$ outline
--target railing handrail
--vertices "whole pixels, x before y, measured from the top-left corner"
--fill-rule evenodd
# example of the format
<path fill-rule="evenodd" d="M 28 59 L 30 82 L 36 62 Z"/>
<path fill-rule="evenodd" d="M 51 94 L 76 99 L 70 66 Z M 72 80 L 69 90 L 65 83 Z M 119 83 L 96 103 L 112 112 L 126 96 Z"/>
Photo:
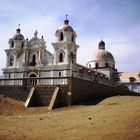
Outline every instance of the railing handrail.
<path fill-rule="evenodd" d="M 31 85 L 35 85 L 33 86 L 38 85 L 68 85 L 69 83 L 69 81 L 70 77 L 31 77 L 27 78 L 28 77 L 24 78 L 12 78 L 0 79 L 0 85 L 25 85 L 23 86 Z"/>

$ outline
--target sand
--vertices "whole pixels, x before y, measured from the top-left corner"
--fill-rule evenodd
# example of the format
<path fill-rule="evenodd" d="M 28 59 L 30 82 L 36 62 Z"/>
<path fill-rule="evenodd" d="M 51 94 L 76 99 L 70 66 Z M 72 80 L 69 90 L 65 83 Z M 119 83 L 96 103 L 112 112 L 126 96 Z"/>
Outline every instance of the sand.
<path fill-rule="evenodd" d="M 15 101 L 10 99 L 0 98 L 0 140 L 140 140 L 140 97 L 136 96 L 118 96 L 116 97 L 112 97 L 105 99 L 96 105 L 79 105 L 57 109 L 52 111 L 48 111 L 47 107 L 25 108 L 23 106 L 23 102 Z"/>

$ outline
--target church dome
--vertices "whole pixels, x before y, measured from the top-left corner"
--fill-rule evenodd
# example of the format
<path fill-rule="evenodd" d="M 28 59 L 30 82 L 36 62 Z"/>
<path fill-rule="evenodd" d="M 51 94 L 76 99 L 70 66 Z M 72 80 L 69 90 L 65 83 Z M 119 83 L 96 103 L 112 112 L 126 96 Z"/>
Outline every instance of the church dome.
<path fill-rule="evenodd" d="M 96 69 L 100 69 L 100 70 L 104 69 L 108 68 L 106 69 L 110 68 L 115 69 L 115 61 L 113 56 L 109 51 L 105 50 L 105 42 L 101 40 L 98 45 L 98 50 L 95 51 L 91 57 L 89 63 L 88 61 L 87 66 L 94 69 L 94 68 Z"/>
<path fill-rule="evenodd" d="M 91 58 L 91 60 L 98 61 L 110 61 L 114 62 L 114 58 L 112 54 L 108 51 L 104 50 L 100 50 L 100 49 L 96 51 L 95 52 Z"/>
<path fill-rule="evenodd" d="M 16 31 L 16 33 L 13 37 L 13 40 L 24 40 L 24 36 L 20 33 L 21 29 L 18 28 Z"/>
<path fill-rule="evenodd" d="M 95 61 L 109 61 L 114 62 L 114 57 L 113 56 L 109 51 L 105 50 L 105 42 L 102 40 L 101 40 L 98 45 L 98 50 L 96 51 L 95 52 L 92 57 L 91 59 Z"/>
<path fill-rule="evenodd" d="M 66 19 L 64 20 L 64 24 L 58 28 L 59 29 L 55 32 L 61 31 L 68 32 L 66 31 L 73 32 L 74 32 L 73 28 L 69 25 L 69 19 L 68 21 L 67 16 L 66 14 Z"/>
<path fill-rule="evenodd" d="M 69 25 L 68 26 L 69 21 L 67 19 L 64 21 L 64 25 L 60 26 L 58 30 L 64 31 L 68 31 L 73 32 L 73 28 Z"/>

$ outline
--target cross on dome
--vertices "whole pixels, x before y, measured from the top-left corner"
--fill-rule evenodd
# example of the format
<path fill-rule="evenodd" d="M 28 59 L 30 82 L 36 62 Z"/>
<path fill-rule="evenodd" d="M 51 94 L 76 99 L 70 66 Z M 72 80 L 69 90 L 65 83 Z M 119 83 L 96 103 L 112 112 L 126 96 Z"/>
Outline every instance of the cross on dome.
<path fill-rule="evenodd" d="M 66 15 L 66 19 L 64 20 L 64 24 L 67 25 L 69 24 L 69 20 L 67 19 L 68 15 L 66 13 L 65 17 Z"/>
<path fill-rule="evenodd" d="M 20 28 L 20 24 L 18 24 L 18 27 L 16 31 L 18 31 L 16 32 L 20 34 L 21 29 Z"/>
<path fill-rule="evenodd" d="M 68 16 L 66 13 L 65 17 L 66 15 L 66 21 Z"/>

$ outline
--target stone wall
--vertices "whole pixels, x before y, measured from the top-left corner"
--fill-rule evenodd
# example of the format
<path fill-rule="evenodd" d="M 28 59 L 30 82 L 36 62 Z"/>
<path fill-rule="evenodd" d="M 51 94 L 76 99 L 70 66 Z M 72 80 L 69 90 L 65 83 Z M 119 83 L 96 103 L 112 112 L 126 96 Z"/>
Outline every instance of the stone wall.
<path fill-rule="evenodd" d="M 28 95 L 31 88 L 31 87 L 17 86 L 12 86 L 8 85 L 10 86 L 6 85 L 4 86 L 0 86 L 0 96 L 12 98 L 18 100 L 26 101 L 24 100 L 26 100 Z"/>
<path fill-rule="evenodd" d="M 98 83 L 85 80 L 76 78 L 72 78 L 72 95 L 71 100 L 72 104 L 76 104 L 82 102 L 88 101 L 89 100 L 93 100 L 99 98 L 103 98 L 112 96 L 117 95 L 123 95 L 127 94 L 126 95 L 131 94 L 131 92 L 129 92 L 127 88 L 123 87 L 119 88 L 117 86 L 113 86 L 105 85 Z"/>
<path fill-rule="evenodd" d="M 29 106 L 31 107 L 40 106 L 48 106 L 52 97 L 53 94 L 56 86 L 35 86 L 35 91 L 31 102 Z M 23 101 L 25 102 L 32 87 L 33 86 L 11 86 L 5 85 L 7 86 L 0 86 L 0 96 L 7 97 L 14 99 Z M 68 88 L 67 86 L 60 86 L 59 97 L 57 99 L 58 101 L 57 106 L 61 107 L 62 106 L 66 106 L 67 104 L 67 98 L 66 100 L 67 96 Z"/>
<path fill-rule="evenodd" d="M 69 105 L 74 104 L 79 104 L 82 102 L 86 102 L 90 100 L 94 101 L 95 100 L 98 98 L 103 98 L 116 95 L 129 95 L 131 94 L 126 87 L 120 86 L 111 86 L 98 83 L 96 82 L 98 81 L 88 81 L 83 79 L 75 78 L 74 77 L 69 81 L 69 85 L 59 85 L 47 86 L 35 86 L 35 91 L 34 91 L 32 100 L 30 106 L 47 106 L 49 105 L 53 95 L 56 86 L 58 86 L 60 90 L 59 91 L 58 97 L 56 99 L 55 104 L 56 102 L 56 107 L 60 107 Z M 0 86 L 0 96 L 8 97 L 13 98 L 19 100 L 26 101 L 27 98 L 32 86 L 10 86 L 6 85 L 8 86 Z"/>

